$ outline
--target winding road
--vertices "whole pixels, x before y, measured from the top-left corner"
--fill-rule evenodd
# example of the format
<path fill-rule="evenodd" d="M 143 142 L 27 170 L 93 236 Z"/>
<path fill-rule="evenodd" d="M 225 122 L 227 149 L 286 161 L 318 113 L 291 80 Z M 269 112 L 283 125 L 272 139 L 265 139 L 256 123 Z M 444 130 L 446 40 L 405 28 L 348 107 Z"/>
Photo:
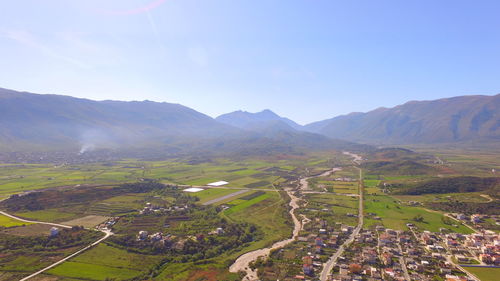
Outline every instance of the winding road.
<path fill-rule="evenodd" d="M 94 246 L 100 243 L 112 235 L 114 234 L 109 230 L 100 229 L 99 231 L 104 232 L 105 236 L 96 241 L 89 245 L 88 245 L 81 249 L 68 256 L 32 274 L 20 280 L 20 281 L 24 281 L 34 277 L 60 264 L 76 256 Z M 48 222 L 28 220 L 17 217 L 7 213 L 3 211 L 0 211 L 0 214 L 20 221 L 29 223 L 49 225 L 64 228 L 71 228 L 71 226 L 60 224 Z"/>
<path fill-rule="evenodd" d="M 279 241 L 275 243 L 270 247 L 260 249 L 246 253 L 241 256 L 233 263 L 229 269 L 230 272 L 236 273 L 242 271 L 246 272 L 245 277 L 241 280 L 250 281 L 260 280 L 258 278 L 257 270 L 253 270 L 248 266 L 260 257 L 268 257 L 271 251 L 277 249 L 284 247 L 294 241 L 302 229 L 303 225 L 310 220 L 304 217 L 301 221 L 295 216 L 295 210 L 300 207 L 298 201 L 301 199 L 293 194 L 294 189 L 289 188 L 285 190 L 291 199 L 289 204 L 291 208 L 289 212 L 293 220 L 294 225 L 293 233 L 291 238 Z M 317 177 L 323 177 L 340 170 L 340 168 L 334 168 L 319 175 L 302 178 L 299 181 L 298 190 L 309 190 L 308 181 L 309 179 Z"/>

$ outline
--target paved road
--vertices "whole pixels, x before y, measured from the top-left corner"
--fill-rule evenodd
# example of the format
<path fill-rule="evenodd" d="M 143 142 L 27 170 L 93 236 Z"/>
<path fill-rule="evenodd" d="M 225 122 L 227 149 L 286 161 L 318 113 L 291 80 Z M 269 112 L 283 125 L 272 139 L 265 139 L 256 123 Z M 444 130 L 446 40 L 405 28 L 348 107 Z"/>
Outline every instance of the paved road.
<path fill-rule="evenodd" d="M 203 205 L 210 205 L 227 199 L 244 193 L 250 190 L 247 189 L 245 190 L 240 190 L 230 194 L 220 197 L 210 200 L 202 204 Z"/>
<path fill-rule="evenodd" d="M 105 233 L 105 236 L 93 243 L 74 253 L 49 266 L 38 271 L 20 280 L 20 281 L 24 281 L 34 277 L 58 265 L 76 256 L 94 246 L 100 243 L 106 239 L 110 236 L 114 234 L 108 230 L 108 231 L 101 230 Z"/>
<path fill-rule="evenodd" d="M 400 258 L 399 256 L 400 263 L 402 266 L 403 271 L 405 278 L 406 281 L 411 281 L 411 280 L 407 267 L 404 255 L 403 256 L 403 251 L 401 245 L 401 244 L 399 241 L 399 232 L 398 235 L 398 241 L 397 245 L 400 252 Z"/>
<path fill-rule="evenodd" d="M 455 266 L 460 270 L 466 274 L 469 278 L 474 280 L 477 281 L 481 281 L 480 279 L 471 273 L 466 270 L 461 266 L 458 264 L 454 263 L 450 255 L 447 256 L 447 261 Z"/>
<path fill-rule="evenodd" d="M 359 205 L 358 224 L 350 236 L 337 250 L 330 258 L 325 264 L 322 271 L 321 270 L 320 279 L 322 281 L 326 281 L 335 264 L 338 258 L 342 255 L 346 248 L 351 244 L 362 229 L 364 217 L 363 213 L 363 182 L 362 171 L 359 167 Z M 360 156 L 354 157 L 354 154 L 344 152 L 345 154 L 349 154 L 355 158 L 354 162 L 358 164 L 358 161 L 355 161 L 361 158 Z"/>
<path fill-rule="evenodd" d="M 105 234 L 105 236 L 91 244 L 64 258 L 38 271 L 20 280 L 20 281 L 24 281 L 34 277 L 62 263 L 75 256 L 76 256 L 90 248 L 100 243 L 106 239 L 113 234 L 110 230 L 99 230 Z M 0 211 L 0 214 L 21 221 L 30 223 L 50 225 L 63 228 L 71 228 L 71 226 L 60 224 L 40 221 L 36 221 L 23 219 L 12 215 L 2 211 Z"/>
<path fill-rule="evenodd" d="M 50 225 L 63 228 L 71 228 L 71 226 L 54 223 L 46 222 L 35 221 L 23 219 L 12 215 L 2 211 L 0 211 L 0 214 L 23 222 L 41 224 Z"/>

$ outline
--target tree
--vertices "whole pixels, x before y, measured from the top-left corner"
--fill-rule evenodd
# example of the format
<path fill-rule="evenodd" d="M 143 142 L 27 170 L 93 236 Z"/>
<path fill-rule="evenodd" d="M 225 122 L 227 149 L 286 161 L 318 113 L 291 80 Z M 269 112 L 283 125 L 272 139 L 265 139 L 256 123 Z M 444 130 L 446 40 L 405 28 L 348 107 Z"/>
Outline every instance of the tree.
<path fill-rule="evenodd" d="M 414 221 L 419 222 L 424 222 L 424 217 L 423 219 L 422 215 L 418 214 L 413 218 Z"/>

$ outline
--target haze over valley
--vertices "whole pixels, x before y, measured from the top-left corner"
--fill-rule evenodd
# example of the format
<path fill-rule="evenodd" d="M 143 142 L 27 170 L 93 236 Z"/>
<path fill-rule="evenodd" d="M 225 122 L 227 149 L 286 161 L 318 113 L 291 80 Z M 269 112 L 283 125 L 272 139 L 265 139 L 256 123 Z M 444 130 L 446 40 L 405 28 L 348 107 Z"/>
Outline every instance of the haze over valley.
<path fill-rule="evenodd" d="M 500 267 L 500 1 L 489 0 L 474 1 L 458 0 L 381 1 L 301 0 L 204 1 L 192 0 L 26 0 L 3 2 L 0 17 L 0 281 L 498 281 Z"/>

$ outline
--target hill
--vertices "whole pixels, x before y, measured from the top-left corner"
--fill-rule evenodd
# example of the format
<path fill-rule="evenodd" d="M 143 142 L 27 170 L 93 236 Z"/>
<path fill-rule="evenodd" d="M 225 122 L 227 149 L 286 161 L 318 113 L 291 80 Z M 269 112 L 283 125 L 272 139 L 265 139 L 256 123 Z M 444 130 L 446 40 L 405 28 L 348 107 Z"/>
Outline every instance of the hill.
<path fill-rule="evenodd" d="M 306 125 L 305 130 L 325 135 L 329 137 L 364 143 L 377 144 L 425 144 L 471 142 L 498 142 L 500 138 L 500 94 L 493 96 L 464 96 L 428 101 L 413 101 L 391 108 L 381 108 L 365 113 L 353 113 Z"/>

